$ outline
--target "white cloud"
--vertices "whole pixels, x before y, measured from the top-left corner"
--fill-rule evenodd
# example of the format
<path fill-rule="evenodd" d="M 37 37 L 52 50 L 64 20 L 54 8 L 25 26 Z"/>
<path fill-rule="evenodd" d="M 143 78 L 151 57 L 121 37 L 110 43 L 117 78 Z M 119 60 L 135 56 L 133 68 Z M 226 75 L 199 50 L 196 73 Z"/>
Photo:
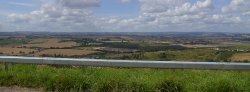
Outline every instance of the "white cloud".
<path fill-rule="evenodd" d="M 249 9 L 250 1 L 248 0 L 231 0 L 230 4 L 229 5 L 222 8 L 222 12 L 226 13 L 228 12 L 232 12 L 239 11 L 237 12 L 242 11 L 246 11 L 244 10 Z"/>
<path fill-rule="evenodd" d="M 225 15 L 219 14 L 216 14 L 209 16 L 204 19 L 205 23 L 212 24 L 237 24 L 242 22 L 242 19 L 240 17 L 236 16 Z"/>
<path fill-rule="evenodd" d="M 26 14 L 20 14 L 14 13 L 9 15 L 9 19 L 12 23 L 11 27 L 16 31 L 20 30 L 23 31 L 34 31 L 32 30 L 41 31 L 100 31 L 121 31 L 130 32 L 139 31 L 143 32 L 148 31 L 186 31 L 184 32 L 193 31 L 226 31 L 230 31 L 237 30 L 237 26 L 241 28 L 241 30 L 249 28 L 248 23 L 244 20 L 240 14 L 247 16 L 249 13 L 246 8 L 242 6 L 237 6 L 241 9 L 244 8 L 244 11 L 241 11 L 241 13 L 233 15 L 233 14 L 218 12 L 214 12 L 214 7 L 212 0 L 197 0 L 196 2 L 192 3 L 187 0 L 139 0 L 140 6 L 140 12 L 139 16 L 126 18 L 117 16 L 101 17 L 97 17 L 93 15 L 92 10 L 95 7 L 100 7 L 100 0 L 55 0 L 48 3 L 43 4 L 40 9 L 31 12 Z M 239 4 L 231 4 L 224 7 L 231 11 L 232 9 L 228 7 L 236 6 Z M 120 0 L 120 2 L 129 2 L 132 0 Z"/>
<path fill-rule="evenodd" d="M 226 28 L 236 29 L 231 27 L 226 27 L 228 26 L 232 26 L 232 25 L 236 26 L 236 24 L 241 24 L 244 20 L 239 16 L 235 16 L 226 14 L 214 13 L 213 9 L 214 9 L 213 5 L 212 0 L 200 0 L 192 4 L 189 2 L 185 0 L 153 0 L 155 1 L 149 0 L 140 0 L 141 9 L 141 13 L 138 17 L 134 18 L 128 18 L 130 19 L 113 17 L 111 18 L 106 18 L 106 20 L 101 20 L 107 22 L 103 22 L 105 23 L 100 22 L 100 26 L 104 24 L 106 29 L 121 30 L 132 31 L 130 30 L 143 31 L 211 31 L 216 30 L 217 27 L 219 31 L 221 31 L 228 29 Z M 210 27 L 215 27 L 214 29 L 208 28 Z"/>
<path fill-rule="evenodd" d="M 56 3 L 62 5 L 64 7 L 78 9 L 87 8 L 94 7 L 98 7 L 100 3 L 100 1 L 98 0 L 56 0 Z"/>
<path fill-rule="evenodd" d="M 212 0 L 208 0 L 198 1 L 196 3 L 192 4 L 189 2 L 185 0 L 159 0 L 155 1 L 147 0 L 140 0 L 142 13 L 141 17 L 146 17 L 141 19 L 146 19 L 150 18 L 149 22 L 150 21 L 152 21 L 156 23 L 163 24 L 189 23 L 190 23 L 196 20 L 201 20 L 205 17 L 207 17 L 203 15 L 209 14 L 208 12 L 213 9 Z"/>
<path fill-rule="evenodd" d="M 133 0 L 118 0 L 119 2 L 124 3 L 129 3 Z"/>
<path fill-rule="evenodd" d="M 163 13 L 163 12 L 171 14 L 178 14 L 185 13 L 198 12 L 211 9 L 212 7 L 212 0 L 198 1 L 194 4 L 193 5 L 189 2 L 185 0 L 140 0 L 141 6 L 141 10 L 145 13 Z"/>
<path fill-rule="evenodd" d="M 170 9 L 174 9 L 176 7 L 181 5 L 185 3 L 185 0 L 139 0 L 141 8 L 142 11 L 147 13 L 151 13 L 164 12 Z"/>
<path fill-rule="evenodd" d="M 242 15 L 246 16 L 250 16 L 250 11 L 245 11 L 247 12 L 243 12 Z"/>
<path fill-rule="evenodd" d="M 27 3 L 14 2 L 10 2 L 7 4 L 14 5 L 22 6 L 29 7 L 34 7 L 35 5 Z"/>
<path fill-rule="evenodd" d="M 96 30 L 95 26 L 92 24 L 92 20 L 93 22 L 95 17 L 91 16 L 92 11 L 88 8 L 94 7 L 98 7 L 98 0 L 74 0 L 71 2 L 68 0 L 58 0 L 52 3 L 43 4 L 39 10 L 33 11 L 27 14 L 16 14 L 14 13 L 9 15 L 10 21 L 14 24 L 16 24 L 22 26 L 23 30 L 31 30 L 34 28 L 37 30 L 44 30 L 63 31 L 89 31 Z"/>
<path fill-rule="evenodd" d="M 200 0 L 192 4 L 189 2 L 185 0 L 139 0 L 141 4 L 140 3 L 141 9 L 141 13 L 138 17 L 134 18 L 128 18 L 130 19 L 116 17 L 104 18 L 97 23 L 98 26 L 102 26 L 104 30 L 105 29 L 108 29 L 114 31 L 120 30 L 131 31 L 187 31 L 185 32 L 192 31 L 211 31 L 216 30 L 217 27 L 219 31 L 221 31 L 231 28 L 229 29 L 236 29 L 232 27 L 226 27 L 228 26 L 232 26 L 232 25 L 236 26 L 236 24 L 241 24 L 243 20 L 239 16 L 235 16 L 224 14 L 217 14 L 212 13 L 214 8 L 213 5 L 212 0 Z M 209 27 L 214 27 L 214 30 L 213 28 Z"/>

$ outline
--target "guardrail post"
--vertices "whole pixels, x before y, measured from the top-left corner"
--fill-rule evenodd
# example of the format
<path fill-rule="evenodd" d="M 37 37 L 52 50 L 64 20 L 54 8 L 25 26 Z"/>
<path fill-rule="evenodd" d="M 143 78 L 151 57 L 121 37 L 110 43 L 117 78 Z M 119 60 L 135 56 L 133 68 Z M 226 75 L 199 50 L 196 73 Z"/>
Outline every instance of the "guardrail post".
<path fill-rule="evenodd" d="M 6 71 L 8 71 L 8 63 L 4 62 L 3 70 L 4 69 Z"/>

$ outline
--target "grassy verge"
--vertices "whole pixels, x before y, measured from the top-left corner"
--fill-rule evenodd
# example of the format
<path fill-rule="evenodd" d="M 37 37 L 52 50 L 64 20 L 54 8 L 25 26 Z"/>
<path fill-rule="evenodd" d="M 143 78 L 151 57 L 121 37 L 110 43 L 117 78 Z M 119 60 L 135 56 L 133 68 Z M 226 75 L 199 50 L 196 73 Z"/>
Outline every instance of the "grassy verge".
<path fill-rule="evenodd" d="M 228 71 L 206 70 L 180 70 L 158 69 L 139 69 L 117 68 L 76 67 L 61 67 L 37 65 L 28 65 L 16 64 L 10 66 L 8 71 L 6 71 L 1 68 L 0 73 L 0 86 L 12 86 L 14 85 L 22 87 L 42 88 L 48 91 L 73 91 L 71 92 L 80 91 L 103 92 L 250 92 L 250 71 Z"/>

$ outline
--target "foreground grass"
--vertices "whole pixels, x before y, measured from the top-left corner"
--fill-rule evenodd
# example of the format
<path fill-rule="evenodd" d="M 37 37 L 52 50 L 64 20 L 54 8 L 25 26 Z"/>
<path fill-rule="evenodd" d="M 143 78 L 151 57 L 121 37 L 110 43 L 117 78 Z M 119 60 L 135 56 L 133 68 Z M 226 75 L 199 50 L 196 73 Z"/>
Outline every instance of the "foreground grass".
<path fill-rule="evenodd" d="M 45 66 L 14 64 L 16 65 L 11 65 L 8 71 L 1 69 L 0 72 L 0 86 L 15 86 L 37 88 L 42 88 L 48 91 L 73 91 L 71 92 L 80 91 L 103 92 L 250 92 L 250 71 L 227 71 L 205 70 L 180 70 L 158 69 L 138 69 L 116 68 L 76 67 L 71 67 Z"/>

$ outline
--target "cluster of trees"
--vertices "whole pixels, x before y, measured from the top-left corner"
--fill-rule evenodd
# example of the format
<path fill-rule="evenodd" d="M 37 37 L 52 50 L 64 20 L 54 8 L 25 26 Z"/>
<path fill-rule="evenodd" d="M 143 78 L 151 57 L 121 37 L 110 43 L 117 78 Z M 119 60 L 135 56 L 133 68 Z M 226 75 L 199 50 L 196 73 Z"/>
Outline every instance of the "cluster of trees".
<path fill-rule="evenodd" d="M 216 56 L 213 61 L 217 61 L 226 62 L 231 62 L 230 57 L 233 57 L 231 56 L 237 52 L 222 51 L 219 51 L 215 53 L 216 55 Z"/>
<path fill-rule="evenodd" d="M 39 56 L 44 57 L 61 57 L 74 58 L 79 58 L 85 56 L 83 55 L 75 55 L 71 56 L 60 54 L 43 54 Z"/>
<path fill-rule="evenodd" d="M 144 53 L 133 53 L 135 54 L 128 55 L 124 55 L 118 59 L 124 59 L 137 60 L 141 60 L 145 59 Z"/>
<path fill-rule="evenodd" d="M 159 45 L 153 46 L 147 45 L 143 46 L 136 43 L 130 43 L 124 42 L 126 43 L 104 43 L 103 46 L 117 48 L 122 48 L 133 49 L 137 49 L 141 51 L 150 52 L 159 51 L 174 50 L 183 50 L 188 49 L 182 46 L 176 45 Z"/>
<path fill-rule="evenodd" d="M 21 51 L 18 52 L 21 54 L 25 54 L 25 52 Z"/>
<path fill-rule="evenodd" d="M 48 54 L 43 54 L 39 56 L 46 57 L 67 57 L 65 55 L 57 54 L 52 55 Z"/>
<path fill-rule="evenodd" d="M 135 43 L 132 43 L 125 42 L 121 43 L 105 43 L 101 46 L 110 47 L 117 48 L 121 48 L 134 49 L 139 49 L 140 47 L 140 45 Z"/>
<path fill-rule="evenodd" d="M 160 51 L 173 50 L 183 50 L 188 49 L 182 46 L 176 45 L 169 45 L 167 46 L 144 46 L 140 48 L 141 51 L 152 52 L 156 51 Z"/>
<path fill-rule="evenodd" d="M 141 53 L 143 52 L 139 53 L 135 53 L 130 55 L 125 55 L 119 58 L 119 59 L 123 59 L 136 60 L 156 60 L 154 59 L 159 60 L 165 60 L 163 61 L 173 60 L 174 56 L 167 53 L 163 53 L 165 52 L 157 54 L 157 56 L 151 57 L 146 56 L 145 53 Z"/>
<path fill-rule="evenodd" d="M 81 46 L 85 46 L 89 44 L 90 43 L 95 43 L 97 41 L 95 39 L 89 38 L 72 38 L 72 40 L 70 40 L 81 44 Z"/>

